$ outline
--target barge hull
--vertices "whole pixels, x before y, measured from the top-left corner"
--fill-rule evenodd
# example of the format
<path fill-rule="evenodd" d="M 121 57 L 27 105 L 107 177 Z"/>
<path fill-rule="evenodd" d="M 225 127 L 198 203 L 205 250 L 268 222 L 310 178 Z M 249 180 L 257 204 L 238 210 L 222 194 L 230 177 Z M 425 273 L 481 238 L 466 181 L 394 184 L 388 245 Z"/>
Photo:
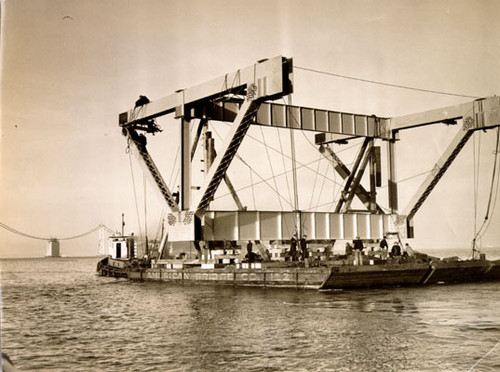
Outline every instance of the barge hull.
<path fill-rule="evenodd" d="M 325 267 L 320 267 L 316 268 L 281 268 L 259 269 L 201 269 L 197 268 L 181 269 L 165 269 L 161 268 L 136 271 L 129 272 L 129 278 L 133 280 L 147 280 L 171 282 L 184 283 L 211 284 L 241 286 L 266 287 L 301 288 L 314 288 L 319 289 L 329 273 L 329 268 Z"/>
<path fill-rule="evenodd" d="M 420 284 L 429 271 L 429 264 L 414 263 L 412 264 L 392 264 L 372 266 L 356 266 L 332 267 L 330 274 L 321 287 L 321 289 L 338 289 L 361 288 L 387 286 L 404 286 Z"/>
<path fill-rule="evenodd" d="M 302 267 L 264 267 L 257 269 L 228 266 L 221 268 L 210 268 L 206 269 L 198 267 L 168 268 L 149 268 L 134 266 L 119 268 L 112 265 L 105 259 L 98 263 L 97 273 L 102 276 L 127 278 L 131 280 L 158 281 L 182 284 L 201 284 L 264 287 L 329 290 L 334 289 L 347 289 L 394 286 L 430 285 L 440 283 L 463 283 L 483 281 L 500 281 L 500 261 L 458 261 L 446 262 L 442 261 L 426 263 L 421 262 L 395 263 L 379 265 L 366 265 L 356 266 L 352 265 L 338 266 Z"/>

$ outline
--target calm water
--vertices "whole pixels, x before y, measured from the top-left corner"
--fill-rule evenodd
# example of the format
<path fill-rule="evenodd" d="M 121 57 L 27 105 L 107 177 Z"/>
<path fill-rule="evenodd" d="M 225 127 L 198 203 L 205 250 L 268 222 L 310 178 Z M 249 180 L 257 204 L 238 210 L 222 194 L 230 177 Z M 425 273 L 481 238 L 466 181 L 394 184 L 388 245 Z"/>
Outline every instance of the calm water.
<path fill-rule="evenodd" d="M 2 347 L 21 371 L 470 371 L 494 371 L 500 369 L 500 283 L 445 285 L 422 288 L 405 288 L 327 292 L 200 286 L 183 286 L 160 283 L 137 283 L 95 276 L 94 271 L 98 258 L 73 258 L 47 259 L 14 259 L 1 261 L 2 309 Z"/>

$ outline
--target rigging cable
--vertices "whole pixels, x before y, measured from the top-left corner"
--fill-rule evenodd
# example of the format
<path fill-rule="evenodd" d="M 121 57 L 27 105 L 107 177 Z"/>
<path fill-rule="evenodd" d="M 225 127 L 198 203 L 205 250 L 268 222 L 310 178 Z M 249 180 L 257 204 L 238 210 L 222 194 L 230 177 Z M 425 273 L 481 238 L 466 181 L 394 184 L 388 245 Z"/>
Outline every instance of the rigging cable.
<path fill-rule="evenodd" d="M 469 95 L 451 93 L 433 90 L 419 88 L 402 85 L 394 84 L 365 79 L 339 74 L 298 66 L 294 66 L 294 69 L 297 69 L 311 72 L 326 75 L 331 76 L 363 82 L 373 84 L 387 86 L 391 87 L 429 93 L 445 95 L 459 97 L 476 99 L 480 97 Z"/>
<path fill-rule="evenodd" d="M 282 199 L 289 204 L 288 200 L 281 195 L 278 190 L 274 189 L 273 186 L 268 183 L 266 179 L 265 179 L 257 172 L 237 153 L 234 155 L 254 173 L 261 179 L 261 182 L 263 182 L 272 190 L 278 195 L 278 197 Z M 254 183 L 252 177 L 251 178 L 251 183 L 250 187 L 252 187 L 252 192 L 253 190 L 253 186 L 257 184 L 258 183 Z M 217 136 L 221 139 L 223 139 L 222 138 L 214 127 L 214 131 Z M 235 191 L 240 191 L 246 188 L 245 186 L 245 188 L 241 188 Z M 222 196 L 230 195 L 231 194 L 226 194 Z M 220 198 L 218 197 L 213 200 Z M 252 175 L 252 173 L 249 174 Z"/>
<path fill-rule="evenodd" d="M 274 174 L 274 170 L 272 164 L 269 154 L 268 147 L 266 143 L 266 142 L 262 126 L 261 125 L 260 129 L 263 141 L 265 145 L 266 155 L 268 159 L 269 164 L 271 171 L 272 176 L 274 183 L 276 191 L 277 190 L 279 189 L 278 186 L 276 178 Z M 282 206 L 281 198 L 278 198 L 280 209 L 283 210 L 283 204 Z"/>
<path fill-rule="evenodd" d="M 477 239 L 482 237 L 486 232 L 491 222 L 490 218 L 493 214 L 494 210 L 491 209 L 493 199 L 496 200 L 498 193 L 498 186 L 499 182 L 498 178 L 498 159 L 500 151 L 500 129 L 497 127 L 497 135 L 496 144 L 494 152 L 495 157 L 494 162 L 491 180 L 489 196 L 488 201 L 487 208 L 483 222 L 481 226 L 475 235 L 473 242 L 474 244 Z M 491 211 L 491 216 L 489 215 Z"/>
<path fill-rule="evenodd" d="M 283 167 L 283 168 L 285 171 L 284 175 L 285 175 L 286 182 L 289 199 L 290 200 L 292 200 L 291 192 L 288 177 L 288 172 L 286 172 L 286 165 L 285 158 L 283 152 L 283 148 L 281 140 L 281 136 L 280 133 L 279 128 L 276 128 L 277 133 L 279 142 L 281 156 Z"/>
<path fill-rule="evenodd" d="M 136 206 L 136 210 L 138 222 L 139 230 L 139 236 L 142 241 L 142 232 L 140 219 L 139 206 L 136 190 L 135 181 L 131 156 L 131 150 L 130 145 L 129 143 L 127 150 L 127 152 L 129 156 L 129 162 L 131 174 L 133 190 L 134 192 L 134 197 Z"/>
<path fill-rule="evenodd" d="M 314 160 L 306 163 L 297 162 L 300 164 L 296 169 L 304 168 L 308 169 L 314 172 L 314 169 L 309 166 L 319 161 L 318 160 Z M 337 151 L 338 154 L 344 151 L 350 150 L 351 148 L 359 146 L 359 144 L 355 144 L 347 147 L 345 149 Z M 272 146 L 269 146 L 270 149 L 276 152 L 281 153 L 283 157 L 286 157 L 290 159 L 290 157 L 282 152 L 273 148 Z M 277 177 L 284 175 L 286 176 L 292 170 L 285 170 L 285 171 L 277 175 Z M 254 185 L 257 185 L 261 183 L 265 183 L 271 178 L 263 179 L 262 177 L 261 181 L 256 182 Z M 262 144 L 262 142 L 256 138 L 248 134 L 246 136 Z M 249 186 L 245 186 L 238 189 L 235 191 L 241 191 L 253 186 L 251 185 Z M 217 197 L 216 196 L 214 200 L 230 195 L 229 193 Z M 334 179 L 335 180 L 329 180 L 342 187 L 342 184 L 338 182 Z M 221 138 L 219 134 L 216 131 L 217 137 Z M 325 176 L 320 174 L 323 178 Z"/>
<path fill-rule="evenodd" d="M 144 203 L 144 224 L 145 238 L 146 250 L 146 254 L 148 254 L 148 247 L 149 249 L 148 243 L 147 224 L 147 201 L 146 197 L 147 193 L 146 186 L 146 176 L 147 175 L 143 174 L 143 183 Z"/>

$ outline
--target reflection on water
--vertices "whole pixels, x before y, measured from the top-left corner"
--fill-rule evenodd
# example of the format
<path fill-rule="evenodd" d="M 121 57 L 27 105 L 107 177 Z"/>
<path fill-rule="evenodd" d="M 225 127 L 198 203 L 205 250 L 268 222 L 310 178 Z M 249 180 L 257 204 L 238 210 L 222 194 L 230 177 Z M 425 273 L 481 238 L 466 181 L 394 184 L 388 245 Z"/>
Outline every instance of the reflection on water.
<path fill-rule="evenodd" d="M 161 283 L 138 283 L 94 276 L 96 259 L 1 260 L 3 303 L 2 346 L 21 371 L 236 371 L 466 371 L 473 367 L 475 371 L 493 371 L 500 367 L 500 345 L 495 346 L 500 338 L 500 283 L 494 283 L 387 289 L 319 292 L 302 290 L 262 289 L 204 286 L 184 286 Z"/>

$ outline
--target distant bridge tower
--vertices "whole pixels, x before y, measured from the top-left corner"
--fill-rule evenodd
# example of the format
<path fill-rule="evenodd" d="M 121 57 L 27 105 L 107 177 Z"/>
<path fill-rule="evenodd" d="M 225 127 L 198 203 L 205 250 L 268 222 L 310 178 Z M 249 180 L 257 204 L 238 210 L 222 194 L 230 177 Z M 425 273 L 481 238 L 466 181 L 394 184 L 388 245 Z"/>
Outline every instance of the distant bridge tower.
<path fill-rule="evenodd" d="M 60 257 L 60 245 L 59 240 L 55 239 L 56 238 L 52 238 L 48 240 L 47 245 L 46 256 L 49 257 Z"/>
<path fill-rule="evenodd" d="M 109 235 L 113 235 L 113 231 L 104 225 L 100 225 L 99 232 L 99 255 L 107 255 L 109 254 L 108 249 L 108 239 Z"/>

